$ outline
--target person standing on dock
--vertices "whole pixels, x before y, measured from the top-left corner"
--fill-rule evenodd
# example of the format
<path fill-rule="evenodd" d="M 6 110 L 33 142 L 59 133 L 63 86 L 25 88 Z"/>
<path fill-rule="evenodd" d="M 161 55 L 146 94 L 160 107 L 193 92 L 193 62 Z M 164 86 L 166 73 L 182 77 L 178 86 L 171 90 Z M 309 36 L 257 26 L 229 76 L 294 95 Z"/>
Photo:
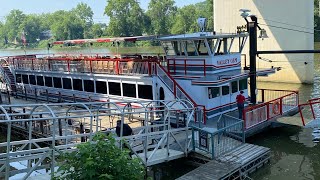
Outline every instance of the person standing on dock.
<path fill-rule="evenodd" d="M 243 113 L 244 108 L 245 98 L 243 95 L 244 92 L 242 91 L 239 92 L 241 93 L 237 95 L 236 99 L 239 115 L 239 119 L 242 119 Z"/>

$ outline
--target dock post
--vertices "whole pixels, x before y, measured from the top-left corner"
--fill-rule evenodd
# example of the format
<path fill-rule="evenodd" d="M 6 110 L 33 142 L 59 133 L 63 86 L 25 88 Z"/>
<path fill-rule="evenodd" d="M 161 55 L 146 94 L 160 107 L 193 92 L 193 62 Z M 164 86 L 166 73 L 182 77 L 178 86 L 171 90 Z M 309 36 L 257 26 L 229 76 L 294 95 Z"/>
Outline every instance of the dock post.
<path fill-rule="evenodd" d="M 84 127 L 81 121 L 80 126 L 80 134 L 84 134 Z M 85 137 L 81 137 L 81 142 L 85 142 Z"/>
<path fill-rule="evenodd" d="M 35 90 L 35 98 L 36 102 L 38 102 L 37 91 L 36 87 L 34 90 Z"/>
<path fill-rule="evenodd" d="M 26 112 L 26 109 L 24 107 L 23 109 L 23 114 L 27 113 Z M 27 130 L 27 122 L 25 120 L 25 127 Z M 23 115 L 23 119 L 26 119 L 27 116 L 25 115 Z"/>
<path fill-rule="evenodd" d="M 46 90 L 46 98 L 48 104 L 49 102 L 49 94 L 47 88 Z"/>
<path fill-rule="evenodd" d="M 6 88 L 8 100 L 8 103 L 11 104 L 10 94 L 8 89 L 8 85 L 6 83 Z"/>
<path fill-rule="evenodd" d="M 62 92 L 59 92 L 58 103 L 61 103 L 62 102 L 61 93 Z"/>
<path fill-rule="evenodd" d="M 62 126 L 61 119 L 58 119 L 59 132 L 59 136 L 62 136 Z"/>
<path fill-rule="evenodd" d="M 27 102 L 27 92 L 26 88 L 24 88 L 25 99 Z"/>
<path fill-rule="evenodd" d="M 213 160 L 215 156 L 214 152 L 215 154 L 214 147 L 214 137 L 212 133 L 211 134 L 211 139 L 212 147 L 211 145 L 212 149 L 212 158 Z M 218 134 L 218 136 L 219 136 L 219 135 Z"/>
<path fill-rule="evenodd" d="M 43 121 L 40 121 L 40 130 L 42 134 L 44 134 L 44 130 Z M 41 113 L 39 116 L 41 120 L 42 116 L 43 117 Z"/>
<path fill-rule="evenodd" d="M 76 98 L 74 93 L 73 96 L 73 102 L 76 103 Z"/>

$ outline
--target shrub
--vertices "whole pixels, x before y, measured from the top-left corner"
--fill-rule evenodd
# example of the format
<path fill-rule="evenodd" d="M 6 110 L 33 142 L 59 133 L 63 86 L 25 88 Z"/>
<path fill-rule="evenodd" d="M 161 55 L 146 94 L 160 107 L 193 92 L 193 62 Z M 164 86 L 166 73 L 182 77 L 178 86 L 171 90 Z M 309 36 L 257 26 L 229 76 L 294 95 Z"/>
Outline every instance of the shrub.
<path fill-rule="evenodd" d="M 129 180 L 139 180 L 144 179 L 145 172 L 144 167 L 141 161 L 137 158 L 132 159 L 129 155 L 129 150 L 122 150 L 117 146 L 117 142 L 111 135 L 107 136 L 101 133 L 99 133 L 94 136 L 93 141 L 88 142 L 77 145 L 77 151 L 70 152 L 64 153 L 58 158 L 62 160 L 59 164 L 59 168 L 55 179 L 72 179 L 83 180 L 92 179 L 96 180 L 100 179 Z"/>

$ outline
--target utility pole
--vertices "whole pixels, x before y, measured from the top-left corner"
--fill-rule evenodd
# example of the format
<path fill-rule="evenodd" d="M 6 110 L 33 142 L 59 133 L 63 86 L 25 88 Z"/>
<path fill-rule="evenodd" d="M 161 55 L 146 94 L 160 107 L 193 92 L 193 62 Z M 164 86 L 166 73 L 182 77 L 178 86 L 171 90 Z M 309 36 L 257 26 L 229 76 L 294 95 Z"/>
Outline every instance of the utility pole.
<path fill-rule="evenodd" d="M 251 91 L 250 98 L 250 102 L 255 105 L 257 101 L 256 94 L 257 85 L 256 78 L 256 65 L 257 47 L 257 30 L 258 24 L 257 19 L 255 16 L 251 16 L 251 22 L 248 22 L 248 26 L 250 43 L 250 48 L 249 52 L 250 56 L 250 74 L 249 72 L 250 80 L 250 93 Z"/>

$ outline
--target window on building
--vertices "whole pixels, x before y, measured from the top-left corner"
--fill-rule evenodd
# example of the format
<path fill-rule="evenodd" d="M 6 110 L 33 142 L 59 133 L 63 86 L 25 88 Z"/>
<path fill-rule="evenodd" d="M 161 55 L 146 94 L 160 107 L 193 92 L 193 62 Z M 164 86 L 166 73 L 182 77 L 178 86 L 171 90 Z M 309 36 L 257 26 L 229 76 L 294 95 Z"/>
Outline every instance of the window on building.
<path fill-rule="evenodd" d="M 16 82 L 18 83 L 22 83 L 22 79 L 21 74 L 16 74 Z"/>
<path fill-rule="evenodd" d="M 120 83 L 112 82 L 108 82 L 109 90 L 109 94 L 112 95 L 116 95 L 121 96 L 121 88 Z"/>
<path fill-rule="evenodd" d="M 29 82 L 28 75 L 22 75 L 22 82 L 25 84 L 29 84 Z"/>
<path fill-rule="evenodd" d="M 92 80 L 84 80 L 84 90 L 87 92 L 94 92 L 94 81 Z"/>
<path fill-rule="evenodd" d="M 138 97 L 144 99 L 148 99 L 152 100 L 153 98 L 153 93 L 152 86 L 150 85 L 138 85 Z"/>
<path fill-rule="evenodd" d="M 209 99 L 215 98 L 220 96 L 220 87 L 209 87 L 208 90 Z"/>
<path fill-rule="evenodd" d="M 82 84 L 82 80 L 80 79 L 73 79 L 73 89 L 79 91 L 83 91 Z"/>
<path fill-rule="evenodd" d="M 225 96 L 223 95 L 228 95 L 230 93 L 230 89 L 229 86 L 222 86 L 222 95 Z"/>
<path fill-rule="evenodd" d="M 44 83 L 43 76 L 37 76 L 37 85 L 40 86 L 44 86 Z"/>
<path fill-rule="evenodd" d="M 52 81 L 52 77 L 45 77 L 45 86 L 49 87 L 53 87 Z"/>
<path fill-rule="evenodd" d="M 107 89 L 107 83 L 103 81 L 96 81 L 96 89 L 97 93 L 106 94 L 108 94 Z"/>
<path fill-rule="evenodd" d="M 235 81 L 231 83 L 232 91 L 232 93 L 234 93 L 238 92 L 238 81 Z"/>
<path fill-rule="evenodd" d="M 66 89 L 72 89 L 71 83 L 71 79 L 69 78 L 62 78 L 63 82 L 63 88 Z"/>
<path fill-rule="evenodd" d="M 35 76 L 33 75 L 29 75 L 29 78 L 30 84 L 35 85 L 36 85 L 36 83 Z"/>
<path fill-rule="evenodd" d="M 123 89 L 123 96 L 136 98 L 136 86 L 137 85 L 133 84 L 122 83 Z"/>
<path fill-rule="evenodd" d="M 248 88 L 247 79 L 243 79 L 239 81 L 239 90 L 244 90 Z"/>
<path fill-rule="evenodd" d="M 53 77 L 54 87 L 57 88 L 62 88 L 61 78 Z"/>

